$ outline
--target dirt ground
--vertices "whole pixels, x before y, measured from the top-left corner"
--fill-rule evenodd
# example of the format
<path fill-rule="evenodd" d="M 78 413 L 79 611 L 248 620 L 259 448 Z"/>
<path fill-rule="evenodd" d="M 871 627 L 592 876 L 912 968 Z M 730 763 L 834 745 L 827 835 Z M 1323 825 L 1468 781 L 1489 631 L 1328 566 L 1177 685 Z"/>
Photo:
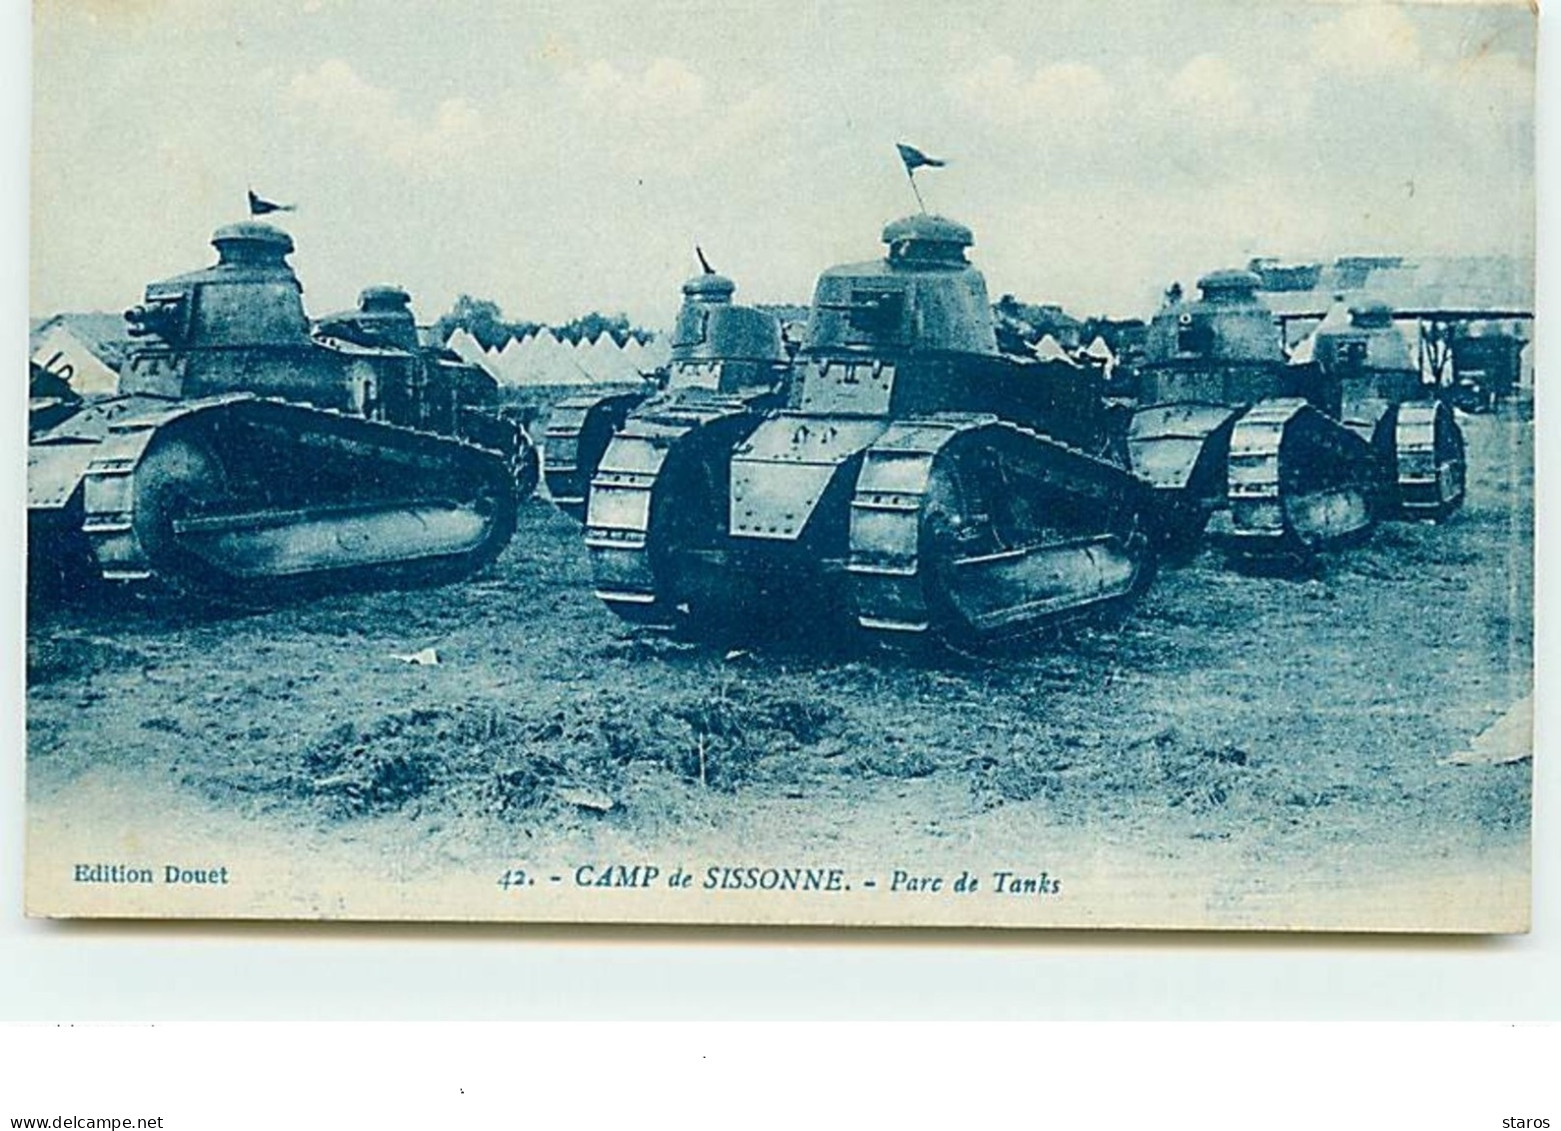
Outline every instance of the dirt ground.
<path fill-rule="evenodd" d="M 83 816 L 112 825 L 118 813 L 164 813 L 218 843 L 256 838 L 365 861 L 393 856 L 397 877 L 432 876 L 518 858 L 562 864 L 629 853 L 779 859 L 1036 861 L 1038 843 L 1079 872 L 1121 853 L 1202 874 L 1205 904 L 1371 870 L 1496 868 L 1526 881 L 1531 759 L 1459 766 L 1448 760 L 1531 692 L 1532 427 L 1515 416 L 1466 418 L 1471 482 L 1467 506 L 1444 525 L 1389 523 L 1299 578 L 1246 576 L 1210 553 L 1162 573 L 1144 602 L 1117 628 L 1085 628 L 986 660 L 909 661 L 882 654 L 726 653 L 643 634 L 617 622 L 591 595 L 588 561 L 575 526 L 541 499 L 524 505 L 513 544 L 485 575 L 435 591 L 345 595 L 256 615 L 214 618 L 154 607 L 33 608 L 28 641 L 29 806 L 35 834 Z M 436 666 L 396 658 L 434 649 Z"/>

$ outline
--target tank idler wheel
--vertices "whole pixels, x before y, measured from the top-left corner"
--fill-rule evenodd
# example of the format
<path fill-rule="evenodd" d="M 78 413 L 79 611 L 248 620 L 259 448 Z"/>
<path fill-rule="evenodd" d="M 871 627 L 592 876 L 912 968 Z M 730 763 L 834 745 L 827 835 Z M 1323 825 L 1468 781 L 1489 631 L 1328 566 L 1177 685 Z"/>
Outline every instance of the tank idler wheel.
<path fill-rule="evenodd" d="M 226 469 L 220 459 L 199 437 L 159 438 L 135 470 L 134 496 L 135 500 L 134 520 L 136 536 L 150 561 L 161 564 L 169 558 L 182 556 L 175 527 L 180 520 L 210 513 L 230 498 Z"/>

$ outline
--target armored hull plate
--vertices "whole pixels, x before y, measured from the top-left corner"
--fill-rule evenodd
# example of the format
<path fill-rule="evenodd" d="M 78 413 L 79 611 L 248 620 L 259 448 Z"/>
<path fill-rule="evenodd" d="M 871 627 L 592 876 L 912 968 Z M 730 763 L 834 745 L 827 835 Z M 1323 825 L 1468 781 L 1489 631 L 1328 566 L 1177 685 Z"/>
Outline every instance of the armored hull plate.
<path fill-rule="evenodd" d="M 1226 477 L 1232 431 L 1242 410 L 1225 405 L 1194 403 L 1152 405 L 1134 412 L 1126 434 L 1129 466 L 1135 476 L 1153 489 L 1159 539 L 1167 549 L 1187 550 L 1197 543 L 1212 513 L 1225 505 L 1228 486 Z"/>

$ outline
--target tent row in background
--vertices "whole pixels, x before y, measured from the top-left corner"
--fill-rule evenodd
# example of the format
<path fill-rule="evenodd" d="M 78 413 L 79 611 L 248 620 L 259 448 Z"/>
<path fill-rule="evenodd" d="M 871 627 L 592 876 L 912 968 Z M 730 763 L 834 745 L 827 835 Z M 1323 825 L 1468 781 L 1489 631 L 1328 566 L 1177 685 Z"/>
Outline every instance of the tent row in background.
<path fill-rule="evenodd" d="M 465 361 L 485 369 L 504 386 L 539 386 L 635 384 L 670 360 L 671 346 L 663 335 L 643 343 L 630 336 L 621 347 L 610 333 L 603 332 L 593 341 L 585 339 L 574 345 L 559 339 L 547 327 L 522 339 L 512 338 L 501 349 L 487 350 L 463 328 L 455 329 L 445 346 Z"/>
<path fill-rule="evenodd" d="M 487 350 L 466 329 L 456 328 L 444 345 L 464 361 L 481 367 L 505 386 L 547 386 L 634 385 L 670 362 L 671 346 L 667 335 L 657 335 L 644 342 L 630 335 L 620 347 L 610 332 L 572 344 L 545 328 L 523 338 L 511 338 L 501 349 Z M 118 391 L 118 366 L 131 347 L 120 320 L 98 315 L 60 315 L 37 324 L 32 335 L 33 361 L 66 376 L 79 393 L 108 396 Z M 1097 336 L 1087 347 L 1069 350 L 1048 333 L 1028 348 L 1039 360 L 1103 367 L 1108 378 L 1117 360 L 1103 339 Z M 108 330 L 89 321 L 95 318 L 105 320 Z"/>

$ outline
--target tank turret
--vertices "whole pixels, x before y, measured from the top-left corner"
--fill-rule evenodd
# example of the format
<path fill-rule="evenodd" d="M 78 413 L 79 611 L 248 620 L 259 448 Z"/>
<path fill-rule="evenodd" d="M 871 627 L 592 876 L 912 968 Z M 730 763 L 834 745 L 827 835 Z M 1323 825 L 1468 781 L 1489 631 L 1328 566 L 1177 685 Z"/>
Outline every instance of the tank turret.
<path fill-rule="evenodd" d="M 766 312 L 734 303 L 735 282 L 710 268 L 701 250 L 696 248 L 704 272 L 687 279 L 682 288 L 683 301 L 673 327 L 671 359 L 663 372 L 666 389 L 655 396 L 648 390 L 586 394 L 561 400 L 549 415 L 545 472 L 554 502 L 571 517 L 584 520 L 588 495 L 609 446 L 633 414 L 640 414 L 638 424 L 694 413 L 708 426 L 721 419 L 721 428 L 733 429 L 774 398 L 789 361 L 778 319 Z"/>
<path fill-rule="evenodd" d="M 1418 365 L 1410 339 L 1394 324 L 1392 307 L 1378 301 L 1368 301 L 1350 307 L 1348 324 L 1320 325 L 1316 334 L 1314 357 L 1320 364 L 1345 376 L 1364 370 L 1410 373 L 1418 385 Z"/>
<path fill-rule="evenodd" d="M 144 303 L 125 312 L 132 336 L 161 339 L 171 346 L 194 349 L 264 346 L 298 347 L 309 344 L 309 321 L 303 309 L 301 284 L 285 258 L 295 250 L 291 237 L 270 225 L 251 221 L 221 227 L 210 240 L 219 257 L 216 265 L 147 285 Z"/>
<path fill-rule="evenodd" d="M 417 352 L 420 346 L 415 319 L 410 307 L 411 297 L 407 291 L 395 285 L 375 285 L 364 289 L 360 294 L 357 309 L 326 316 L 316 323 L 315 332 L 321 336 L 337 338 L 368 347 L 388 348 Z"/>
<path fill-rule="evenodd" d="M 968 262 L 966 250 L 974 244 L 971 229 L 946 217 L 918 214 L 890 222 L 881 235 L 888 249 L 884 260 L 830 267 L 819 276 L 803 352 L 858 351 L 893 354 L 909 352 L 947 352 L 996 356 L 999 352 L 984 276 Z"/>
<path fill-rule="evenodd" d="M 778 320 L 763 311 L 732 303 L 737 285 L 726 276 L 713 272 L 692 276 L 682 287 L 683 301 L 674 326 L 672 341 L 672 363 L 722 360 L 784 363 L 786 356 Z"/>
<path fill-rule="evenodd" d="M 1242 270 L 1221 270 L 1206 275 L 1197 282 L 1202 297 L 1197 301 L 1170 303 L 1153 317 L 1146 345 L 1146 363 L 1153 364 L 1176 360 L 1201 359 L 1234 362 L 1277 362 L 1282 360 L 1281 342 L 1271 310 L 1257 294 L 1262 281 L 1256 274 Z"/>

